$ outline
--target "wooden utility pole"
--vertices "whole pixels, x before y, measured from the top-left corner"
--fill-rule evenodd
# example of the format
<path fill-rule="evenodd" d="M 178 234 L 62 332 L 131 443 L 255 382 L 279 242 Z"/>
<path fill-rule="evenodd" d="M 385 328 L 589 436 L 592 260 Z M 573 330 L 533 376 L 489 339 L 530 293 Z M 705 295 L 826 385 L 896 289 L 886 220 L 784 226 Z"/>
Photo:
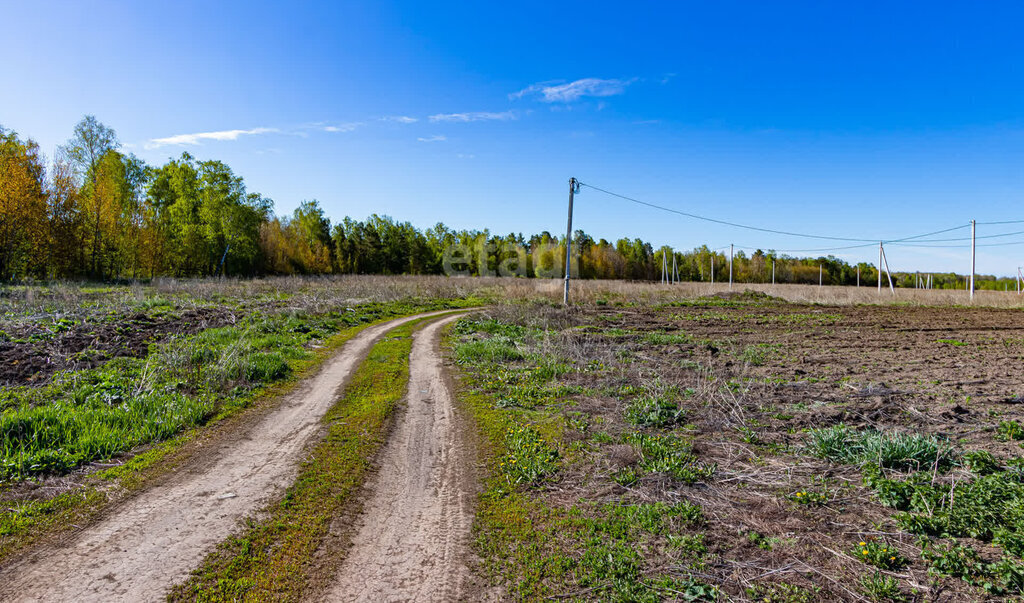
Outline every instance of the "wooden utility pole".
<path fill-rule="evenodd" d="M 571 262 L 571 243 L 574 195 L 579 191 L 580 184 L 573 176 L 569 182 L 569 194 L 566 245 L 564 285 L 563 304 L 567 306 L 569 301 L 570 272 Z"/>

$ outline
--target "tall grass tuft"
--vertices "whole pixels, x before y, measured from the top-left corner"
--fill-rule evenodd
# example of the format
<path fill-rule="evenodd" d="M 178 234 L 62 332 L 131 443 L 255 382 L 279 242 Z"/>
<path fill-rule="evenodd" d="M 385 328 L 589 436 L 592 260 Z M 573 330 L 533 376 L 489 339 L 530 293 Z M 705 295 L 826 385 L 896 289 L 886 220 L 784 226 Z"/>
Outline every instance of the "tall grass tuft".
<path fill-rule="evenodd" d="M 810 430 L 808 448 L 816 456 L 841 463 L 858 464 L 874 463 L 885 468 L 902 470 L 935 467 L 946 470 L 956 462 L 957 455 L 951 445 L 935 436 L 894 432 L 881 432 L 874 430 L 857 430 L 842 423 L 828 428 Z"/>

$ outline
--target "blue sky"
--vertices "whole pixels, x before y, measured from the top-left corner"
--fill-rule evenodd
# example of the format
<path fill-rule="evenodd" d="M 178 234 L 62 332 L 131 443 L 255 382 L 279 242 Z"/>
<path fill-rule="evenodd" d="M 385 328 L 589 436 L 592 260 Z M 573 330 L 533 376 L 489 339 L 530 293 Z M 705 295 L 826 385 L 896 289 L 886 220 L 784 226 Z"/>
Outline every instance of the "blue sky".
<path fill-rule="evenodd" d="M 602 3 L 253 2 L 211 3 L 3 2 L 0 44 L 0 124 L 36 139 L 48 154 L 68 138 L 77 119 L 89 112 L 116 129 L 126 149 L 155 164 L 184 152 L 225 161 L 254 189 L 274 199 L 279 213 L 289 213 L 302 199 L 318 199 L 332 219 L 381 213 L 427 228 L 439 220 L 457 228 L 489 228 L 494 232 L 565 231 L 566 182 L 570 176 L 625 195 L 694 213 L 775 229 L 858 239 L 895 239 L 977 221 L 1024 220 L 1024 36 L 1018 35 L 1024 7 L 1018 3 L 836 3 L 832 2 Z M 635 236 L 680 248 L 729 245 L 798 250 L 851 245 L 738 230 L 652 210 L 584 189 L 577 202 L 575 225 L 595 237 Z M 969 267 L 968 248 L 892 246 L 888 254 L 892 268 L 965 272 Z M 1009 275 L 1024 263 L 1024 245 L 979 248 L 978 271 Z M 1024 224 L 979 226 L 979 236 L 1024 231 Z M 852 261 L 876 261 L 876 248 L 836 251 Z M 1024 241 L 1019 235 L 992 239 L 985 243 Z M 937 238 L 968 236 L 967 228 Z"/>

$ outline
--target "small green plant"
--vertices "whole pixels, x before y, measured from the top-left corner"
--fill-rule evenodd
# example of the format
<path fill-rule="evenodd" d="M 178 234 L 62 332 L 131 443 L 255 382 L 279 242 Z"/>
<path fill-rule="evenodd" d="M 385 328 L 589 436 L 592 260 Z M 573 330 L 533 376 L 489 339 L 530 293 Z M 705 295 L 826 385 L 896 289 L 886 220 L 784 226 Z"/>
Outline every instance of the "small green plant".
<path fill-rule="evenodd" d="M 800 505 L 813 506 L 821 506 L 827 503 L 830 499 L 828 490 L 818 491 L 808 489 L 806 490 L 800 490 L 789 494 L 785 497 L 791 501 Z"/>
<path fill-rule="evenodd" d="M 557 470 L 559 456 L 557 451 L 547 443 L 535 428 L 522 425 L 515 425 L 508 428 L 505 437 L 506 454 L 499 465 L 511 484 L 520 485 L 535 485 Z"/>
<path fill-rule="evenodd" d="M 718 466 L 701 463 L 692 452 L 692 447 L 688 440 L 673 434 L 663 435 L 648 435 L 641 433 L 634 433 L 626 438 L 631 443 L 641 457 L 639 468 L 651 473 L 663 473 L 685 483 L 692 483 L 708 479 L 714 475 Z"/>
<path fill-rule="evenodd" d="M 747 537 L 750 542 L 759 548 L 768 551 L 772 550 L 775 544 L 777 544 L 780 540 L 776 537 L 768 537 L 755 531 L 751 531 L 747 533 Z"/>
<path fill-rule="evenodd" d="M 761 366 L 765 364 L 769 358 L 776 354 L 781 347 L 777 344 L 755 344 L 746 346 L 742 352 L 741 359 L 748 364 L 754 366 Z"/>
<path fill-rule="evenodd" d="M 877 571 L 872 574 L 865 575 L 860 578 L 861 591 L 873 601 L 901 602 L 906 600 L 899 587 L 899 582 L 896 578 L 884 575 Z"/>
<path fill-rule="evenodd" d="M 644 388 L 643 393 L 631 401 L 626 407 L 626 418 L 632 424 L 644 427 L 664 427 L 672 425 L 685 419 L 685 410 L 680 407 L 676 400 L 678 393 L 678 388 L 664 386 L 658 379 L 653 386 Z"/>
<path fill-rule="evenodd" d="M 1001 421 L 998 425 L 996 431 L 996 439 L 1000 441 L 1017 441 L 1024 440 L 1024 427 L 1018 420 L 1011 420 L 1007 421 Z"/>
<path fill-rule="evenodd" d="M 859 542 L 857 546 L 852 549 L 851 554 L 864 562 L 884 570 L 892 571 L 901 569 L 906 566 L 908 562 L 893 545 L 885 542 L 880 542 L 873 539 Z"/>

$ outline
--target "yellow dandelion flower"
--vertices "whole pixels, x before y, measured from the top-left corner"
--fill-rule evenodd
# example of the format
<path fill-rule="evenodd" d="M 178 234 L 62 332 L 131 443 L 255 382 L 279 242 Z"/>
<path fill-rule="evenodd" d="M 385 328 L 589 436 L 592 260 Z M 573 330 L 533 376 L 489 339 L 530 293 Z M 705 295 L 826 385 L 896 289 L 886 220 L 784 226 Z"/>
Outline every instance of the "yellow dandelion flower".
<path fill-rule="evenodd" d="M 866 542 L 863 542 L 863 541 L 858 544 L 861 546 L 866 546 Z"/>
<path fill-rule="evenodd" d="M 864 555 L 868 555 L 868 551 L 867 550 L 863 550 L 862 553 Z"/>

